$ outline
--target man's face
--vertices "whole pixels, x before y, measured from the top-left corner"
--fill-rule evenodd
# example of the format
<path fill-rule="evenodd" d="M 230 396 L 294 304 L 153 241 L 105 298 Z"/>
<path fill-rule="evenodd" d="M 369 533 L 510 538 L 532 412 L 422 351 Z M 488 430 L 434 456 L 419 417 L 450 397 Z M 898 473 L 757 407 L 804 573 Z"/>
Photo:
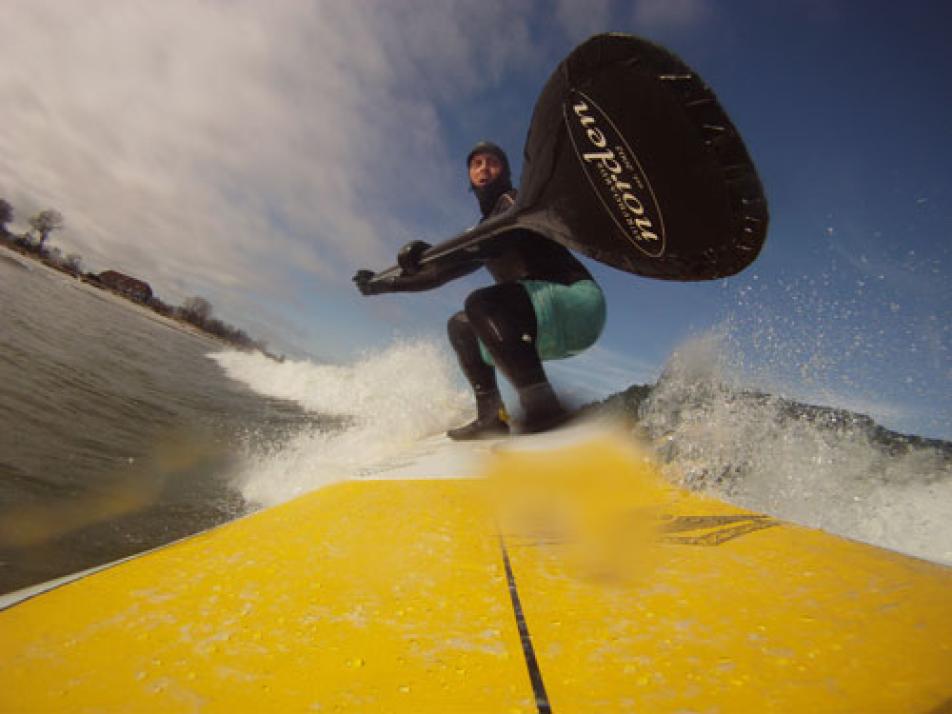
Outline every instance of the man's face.
<path fill-rule="evenodd" d="M 478 188 L 488 185 L 497 179 L 503 171 L 503 165 L 500 159 L 492 153 L 477 153 L 471 159 L 469 165 L 469 177 L 472 185 Z"/>

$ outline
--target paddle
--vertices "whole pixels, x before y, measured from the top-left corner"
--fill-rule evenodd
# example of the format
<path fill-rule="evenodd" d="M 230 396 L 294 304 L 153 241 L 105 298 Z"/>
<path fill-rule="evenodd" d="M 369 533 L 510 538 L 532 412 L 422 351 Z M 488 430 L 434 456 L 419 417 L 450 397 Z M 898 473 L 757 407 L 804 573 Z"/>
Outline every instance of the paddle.
<path fill-rule="evenodd" d="M 419 266 L 464 258 L 467 247 L 514 229 L 528 229 L 601 262 L 630 273 L 653 278 L 684 281 L 706 280 L 732 275 L 747 267 L 758 255 L 766 236 L 769 213 L 757 173 L 739 134 L 709 88 L 689 67 L 666 49 L 642 39 L 624 34 L 603 34 L 592 37 L 570 53 L 553 72 L 536 103 L 525 146 L 522 176 L 516 203 L 507 213 L 426 250 L 418 258 Z M 402 274 L 396 265 L 370 278 L 371 283 Z"/>

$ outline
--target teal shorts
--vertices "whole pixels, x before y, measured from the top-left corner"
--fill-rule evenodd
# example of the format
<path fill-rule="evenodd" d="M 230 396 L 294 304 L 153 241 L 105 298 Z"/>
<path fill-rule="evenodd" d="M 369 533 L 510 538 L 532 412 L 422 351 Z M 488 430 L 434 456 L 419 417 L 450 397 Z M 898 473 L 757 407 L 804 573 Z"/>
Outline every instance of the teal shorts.
<path fill-rule="evenodd" d="M 606 306 L 602 291 L 593 280 L 584 280 L 568 285 L 543 281 L 525 280 L 520 282 L 528 293 L 533 306 L 537 322 L 537 335 L 536 348 L 541 360 L 563 359 L 577 354 L 592 346 L 601 334 L 606 318 Z M 479 345 L 482 358 L 486 364 L 493 365 L 493 359 L 481 340 Z"/>

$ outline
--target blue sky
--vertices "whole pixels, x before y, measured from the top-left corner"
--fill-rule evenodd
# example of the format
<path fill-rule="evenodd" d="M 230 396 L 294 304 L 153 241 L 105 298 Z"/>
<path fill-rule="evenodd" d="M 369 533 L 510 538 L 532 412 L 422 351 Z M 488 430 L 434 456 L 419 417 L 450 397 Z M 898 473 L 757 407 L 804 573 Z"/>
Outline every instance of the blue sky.
<path fill-rule="evenodd" d="M 714 333 L 750 384 L 822 403 L 858 409 L 899 430 L 952 439 L 950 230 L 952 226 L 952 53 L 947 42 L 952 6 L 944 2 L 880 2 L 651 0 L 564 2 L 419 1 L 138 3 L 100 0 L 72 8 L 50 0 L 3 3 L 0 21 L 11 33 L 0 49 L 0 88 L 5 98 L 5 130 L 0 137 L 0 193 L 14 204 L 20 225 L 38 208 L 59 207 L 68 225 L 53 243 L 82 254 L 89 269 L 115 268 L 143 276 L 171 303 L 197 293 L 210 299 L 222 317 L 268 339 L 276 349 L 341 362 L 401 339 L 443 335 L 445 320 L 488 275 L 477 275 L 433 293 L 361 298 L 348 280 L 357 267 L 386 268 L 402 243 L 419 237 L 434 243 L 477 221 L 476 205 L 467 188 L 463 159 L 474 141 L 490 137 L 508 149 L 518 177 L 522 145 L 536 94 L 559 60 L 592 33 L 610 30 L 640 34 L 673 49 L 712 86 L 745 139 L 766 187 L 773 222 L 761 259 L 738 277 L 709 283 L 677 284 L 640 279 L 587 261 L 609 298 L 609 322 L 596 350 L 555 370 L 557 380 L 598 393 L 654 379 L 671 353 L 692 338 Z"/>

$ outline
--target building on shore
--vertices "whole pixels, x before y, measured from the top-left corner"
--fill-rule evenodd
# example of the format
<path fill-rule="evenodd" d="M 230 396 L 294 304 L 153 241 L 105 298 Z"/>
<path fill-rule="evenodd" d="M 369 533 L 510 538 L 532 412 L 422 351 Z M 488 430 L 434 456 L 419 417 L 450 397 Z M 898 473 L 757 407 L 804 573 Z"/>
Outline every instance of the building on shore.
<path fill-rule="evenodd" d="M 153 294 L 152 290 L 148 283 L 133 277 L 125 275 L 116 271 L 110 270 L 102 272 L 98 276 L 99 282 L 104 286 L 127 297 L 142 303 L 148 302 L 151 298 Z"/>

